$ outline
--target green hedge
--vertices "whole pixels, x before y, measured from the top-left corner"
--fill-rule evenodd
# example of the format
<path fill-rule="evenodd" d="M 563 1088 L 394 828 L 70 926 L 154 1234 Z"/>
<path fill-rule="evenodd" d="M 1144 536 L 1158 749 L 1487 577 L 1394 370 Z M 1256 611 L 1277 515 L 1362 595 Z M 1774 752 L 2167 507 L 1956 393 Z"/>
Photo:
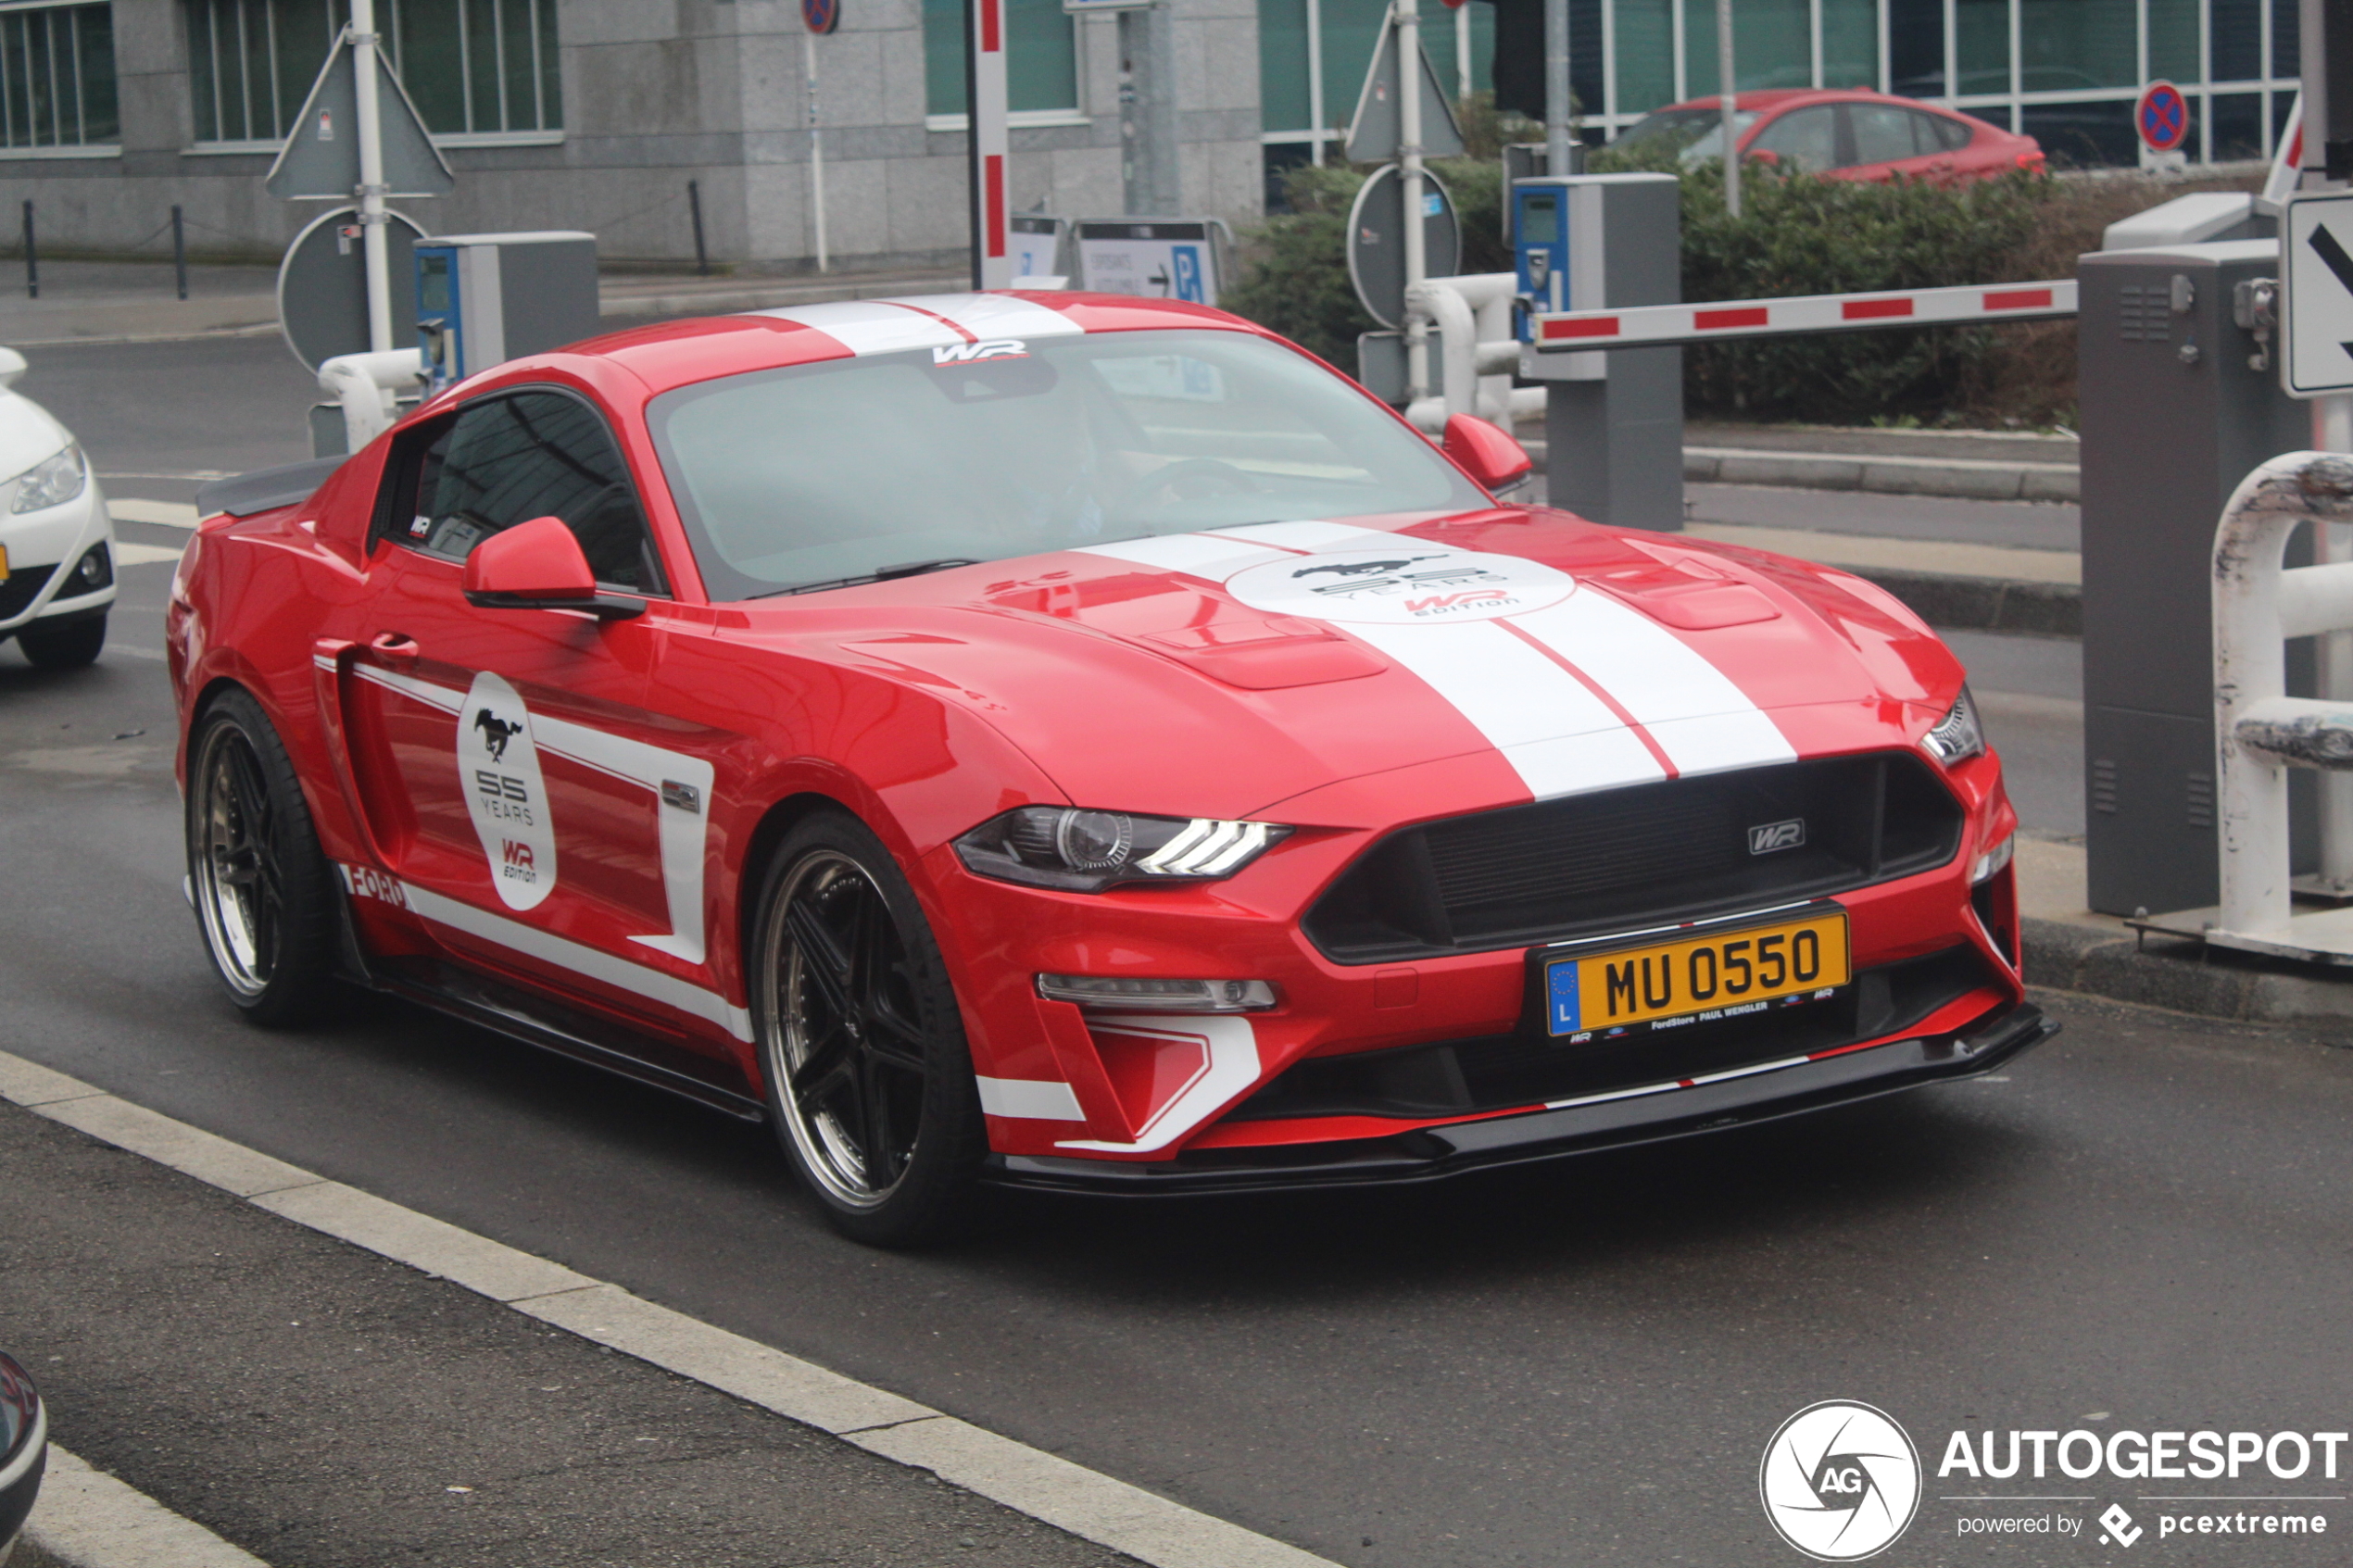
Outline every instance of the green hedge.
<path fill-rule="evenodd" d="M 1743 216 L 1736 222 L 1725 212 L 1720 164 L 1682 172 L 1682 298 L 1704 301 L 2019 281 L 2051 264 L 2038 242 L 2068 200 L 2057 181 L 2022 174 L 1961 187 L 1848 182 L 1751 170 L 1743 182 Z M 1945 416 L 1963 402 L 1987 403 L 1987 382 L 2005 351 L 1994 328 L 1874 332 L 1709 346 L 1685 354 L 1688 409 L 1843 423 Z M 1346 211 L 1365 175 L 1346 167 L 1297 169 L 1287 183 L 1292 213 L 1273 218 L 1252 234 L 1244 277 L 1223 303 L 1303 345 L 1353 374 L 1355 334 L 1377 327 L 1354 299 L 1344 259 Z M 1500 165 L 1486 158 L 1432 161 L 1455 200 L 1466 235 L 1465 271 L 1505 270 L 1512 263 L 1502 238 Z M 2023 388 L 2023 405 L 2044 409 L 2071 400 L 2071 388 Z"/>

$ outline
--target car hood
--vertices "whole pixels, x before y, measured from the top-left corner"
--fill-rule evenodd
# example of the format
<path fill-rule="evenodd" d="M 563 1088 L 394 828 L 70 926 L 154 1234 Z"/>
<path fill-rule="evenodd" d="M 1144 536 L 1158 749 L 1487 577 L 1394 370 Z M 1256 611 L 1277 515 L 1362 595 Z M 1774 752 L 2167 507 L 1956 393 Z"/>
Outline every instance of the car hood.
<path fill-rule="evenodd" d="M 1285 809 L 1285 820 L 1359 826 L 1874 746 L 1909 745 L 1951 705 L 1963 679 L 1957 661 L 1909 611 L 1871 583 L 1808 563 L 1663 534 L 1603 528 L 1540 508 L 1262 525 L 1098 546 L 744 607 L 749 631 L 800 642 L 904 680 L 976 712 L 1034 760 L 1076 803 L 1139 812 L 1246 818 Z"/>
<path fill-rule="evenodd" d="M 72 440 L 70 433 L 40 405 L 13 392 L 0 391 L 0 483 L 13 479 L 58 452 Z"/>

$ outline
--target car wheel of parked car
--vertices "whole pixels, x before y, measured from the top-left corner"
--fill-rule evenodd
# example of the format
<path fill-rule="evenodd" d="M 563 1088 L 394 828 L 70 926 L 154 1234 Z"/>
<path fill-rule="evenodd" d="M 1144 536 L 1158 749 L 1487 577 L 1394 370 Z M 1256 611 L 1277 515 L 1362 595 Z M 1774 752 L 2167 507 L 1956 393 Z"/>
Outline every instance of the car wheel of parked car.
<path fill-rule="evenodd" d="M 794 827 L 774 855 L 756 909 L 750 996 L 767 1105 L 781 1143 L 837 1230 L 874 1246 L 909 1246 L 934 1238 L 950 1224 L 973 1187 L 987 1135 L 958 1008 L 940 953 L 911 888 L 876 836 L 847 814 L 825 810 Z"/>
<path fill-rule="evenodd" d="M 332 979 L 335 941 L 335 888 L 332 870 L 321 849 L 292 763 L 258 702 L 245 692 L 232 690 L 211 702 L 195 725 L 189 748 L 186 830 L 191 890 L 208 954 L 233 1001 L 258 1024 L 277 1025 L 300 1022 L 314 1014 Z"/>
<path fill-rule="evenodd" d="M 38 670 L 61 670 L 85 667 L 94 662 L 105 646 L 107 620 L 103 614 L 54 629 L 26 628 L 16 634 L 20 648 L 27 659 Z"/>

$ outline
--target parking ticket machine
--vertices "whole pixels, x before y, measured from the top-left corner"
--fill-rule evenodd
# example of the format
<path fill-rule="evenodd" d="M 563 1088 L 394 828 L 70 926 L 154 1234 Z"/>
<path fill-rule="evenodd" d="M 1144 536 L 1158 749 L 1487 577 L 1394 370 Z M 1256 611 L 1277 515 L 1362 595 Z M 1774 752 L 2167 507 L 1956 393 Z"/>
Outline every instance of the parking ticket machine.
<path fill-rule="evenodd" d="M 546 351 L 594 335 L 600 330 L 595 235 L 579 232 L 530 232 L 420 238 L 414 245 L 419 343 L 432 391 L 508 359 Z"/>
<path fill-rule="evenodd" d="M 1525 306 L 1518 313 L 1518 336 L 1522 342 L 1530 341 L 1529 315 L 1539 312 L 1555 312 L 1569 308 L 1569 180 L 1536 177 L 1515 181 L 1512 190 L 1512 232 L 1516 271 L 1516 294 Z"/>

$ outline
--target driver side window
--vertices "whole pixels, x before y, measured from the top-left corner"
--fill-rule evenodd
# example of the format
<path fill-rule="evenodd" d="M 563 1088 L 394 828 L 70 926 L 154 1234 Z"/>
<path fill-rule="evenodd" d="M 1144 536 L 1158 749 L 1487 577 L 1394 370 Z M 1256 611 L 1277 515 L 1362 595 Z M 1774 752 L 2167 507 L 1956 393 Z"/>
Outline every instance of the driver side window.
<path fill-rule="evenodd" d="M 598 583 L 640 594 L 663 592 L 662 579 L 644 517 L 619 451 L 598 414 L 583 400 L 554 392 L 524 392 L 468 407 L 424 446 L 418 459 L 405 518 L 395 518 L 388 531 L 399 542 L 429 554 L 461 562 L 483 539 L 514 525 L 550 514 L 560 518 L 573 531 Z"/>
<path fill-rule="evenodd" d="M 1750 150 L 1771 151 L 1777 155 L 1784 170 L 1818 175 L 1838 167 L 1836 107 L 1830 106 L 1816 106 L 1793 110 L 1772 122 L 1758 136 Z"/>

